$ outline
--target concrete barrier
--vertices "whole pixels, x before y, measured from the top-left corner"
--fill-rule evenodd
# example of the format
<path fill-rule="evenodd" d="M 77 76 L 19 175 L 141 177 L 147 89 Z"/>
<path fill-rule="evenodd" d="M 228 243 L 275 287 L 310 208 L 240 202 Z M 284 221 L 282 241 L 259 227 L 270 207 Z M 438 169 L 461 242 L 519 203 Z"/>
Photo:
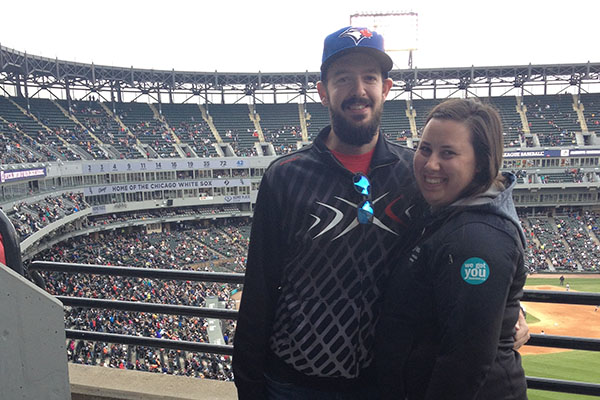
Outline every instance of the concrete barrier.
<path fill-rule="evenodd" d="M 237 393 L 233 383 L 208 379 L 204 379 L 145 372 L 76 364 L 68 364 L 71 387 L 72 400 L 181 400 L 185 399 L 206 400 L 232 400 L 237 399 Z"/>

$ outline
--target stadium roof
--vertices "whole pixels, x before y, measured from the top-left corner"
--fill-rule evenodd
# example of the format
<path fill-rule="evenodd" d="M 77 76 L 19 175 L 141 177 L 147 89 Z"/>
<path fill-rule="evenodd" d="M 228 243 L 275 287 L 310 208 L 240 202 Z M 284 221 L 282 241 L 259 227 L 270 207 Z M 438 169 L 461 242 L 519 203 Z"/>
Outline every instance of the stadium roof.
<path fill-rule="evenodd" d="M 78 86 L 95 93 L 112 90 L 121 91 L 133 90 L 143 94 L 179 92 L 202 96 L 209 92 L 239 91 L 246 95 L 276 91 L 303 94 L 314 90 L 320 77 L 319 72 L 275 73 L 231 73 L 175 71 L 115 67 L 73 62 L 37 56 L 0 46 L 0 85 L 20 86 L 26 83 L 39 90 L 72 88 Z M 577 86 L 600 83 L 600 63 L 588 63 L 579 64 L 503 66 L 415 69 L 397 69 L 391 71 L 390 76 L 394 81 L 396 90 L 409 92 L 418 89 L 444 89 L 462 90 L 490 87 L 521 88 L 527 85 L 550 85 Z"/>

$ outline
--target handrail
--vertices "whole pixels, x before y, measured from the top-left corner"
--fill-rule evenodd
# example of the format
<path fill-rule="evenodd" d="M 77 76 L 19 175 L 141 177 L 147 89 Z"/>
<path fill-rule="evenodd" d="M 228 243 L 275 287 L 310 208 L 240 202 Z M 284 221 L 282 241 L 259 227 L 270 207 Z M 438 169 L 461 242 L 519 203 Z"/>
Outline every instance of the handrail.
<path fill-rule="evenodd" d="M 532 389 L 549 391 L 594 396 L 600 396 L 600 384 L 573 381 L 534 377 L 527 376 L 527 385 L 528 389 Z"/>
<path fill-rule="evenodd" d="M 65 263 L 42 261 L 33 261 L 29 267 L 28 271 L 37 271 L 42 270 L 55 272 L 78 273 L 84 273 L 101 275 L 118 276 L 172 280 L 186 280 L 208 282 L 243 284 L 244 278 L 244 274 L 236 273 L 224 273 L 197 271 L 174 270 L 115 266 L 110 266 L 86 264 Z"/>
<path fill-rule="evenodd" d="M 527 343 L 528 346 L 534 346 L 558 348 L 592 351 L 600 351 L 600 339 L 578 337 L 538 334 L 531 334 L 531 337 Z"/>
<path fill-rule="evenodd" d="M 221 319 L 229 319 L 233 320 L 237 319 L 238 312 L 236 310 L 200 307 L 180 305 L 171 305 L 155 303 L 151 303 L 127 301 L 95 299 L 65 296 L 54 296 L 66 306 L 89 308 L 101 308 L 118 310 L 164 314 L 193 316 L 197 317 Z"/>
<path fill-rule="evenodd" d="M 581 305 L 600 305 L 600 293 L 584 292 L 549 291 L 539 290 L 524 290 L 524 294 L 521 302 L 527 302 L 564 303 L 562 304 Z"/>
<path fill-rule="evenodd" d="M 163 339 L 120 334 L 66 329 L 65 328 L 66 338 L 84 340 L 113 343 L 132 345 L 148 347 L 173 349 L 204 353 L 211 353 L 229 355 L 233 355 L 233 346 L 227 345 L 219 345 L 202 342 L 194 342 L 182 340 Z"/>

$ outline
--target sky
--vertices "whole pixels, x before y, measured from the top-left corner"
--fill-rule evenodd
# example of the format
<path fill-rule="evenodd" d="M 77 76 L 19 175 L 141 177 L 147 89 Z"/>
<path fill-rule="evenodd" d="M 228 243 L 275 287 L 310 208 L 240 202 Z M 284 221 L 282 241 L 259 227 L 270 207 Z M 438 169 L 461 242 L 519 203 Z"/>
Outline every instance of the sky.
<path fill-rule="evenodd" d="M 571 63 L 600 62 L 600 52 L 596 45 L 600 0 L 547 1 L 529 0 L 476 1 L 468 0 L 378 0 L 360 1 L 294 0 L 290 1 L 236 0 L 205 1 L 105 0 L 96 2 L 77 0 L 31 0 L 27 2 L 4 1 L 0 9 L 0 45 L 43 57 L 101 65 L 168 70 L 213 72 L 298 72 L 319 70 L 323 41 L 325 36 L 350 23 L 350 15 L 362 12 L 417 12 L 418 18 L 416 50 L 413 54 L 413 67 L 420 68 Z M 408 68 L 408 52 L 393 52 L 396 68 Z"/>

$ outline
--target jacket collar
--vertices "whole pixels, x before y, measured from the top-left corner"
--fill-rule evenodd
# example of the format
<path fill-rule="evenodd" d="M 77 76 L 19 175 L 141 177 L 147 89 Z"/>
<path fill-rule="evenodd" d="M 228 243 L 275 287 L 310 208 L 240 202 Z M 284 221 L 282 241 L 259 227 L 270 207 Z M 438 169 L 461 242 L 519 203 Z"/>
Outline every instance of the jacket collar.
<path fill-rule="evenodd" d="M 397 162 L 399 158 L 395 153 L 391 151 L 389 147 L 390 145 L 380 132 L 378 138 L 370 165 L 371 169 L 386 164 Z M 334 159 L 336 159 L 324 143 L 331 130 L 331 125 L 328 125 L 320 131 L 317 137 L 313 142 L 313 144 L 318 151 L 322 153 L 327 153 Z"/>

